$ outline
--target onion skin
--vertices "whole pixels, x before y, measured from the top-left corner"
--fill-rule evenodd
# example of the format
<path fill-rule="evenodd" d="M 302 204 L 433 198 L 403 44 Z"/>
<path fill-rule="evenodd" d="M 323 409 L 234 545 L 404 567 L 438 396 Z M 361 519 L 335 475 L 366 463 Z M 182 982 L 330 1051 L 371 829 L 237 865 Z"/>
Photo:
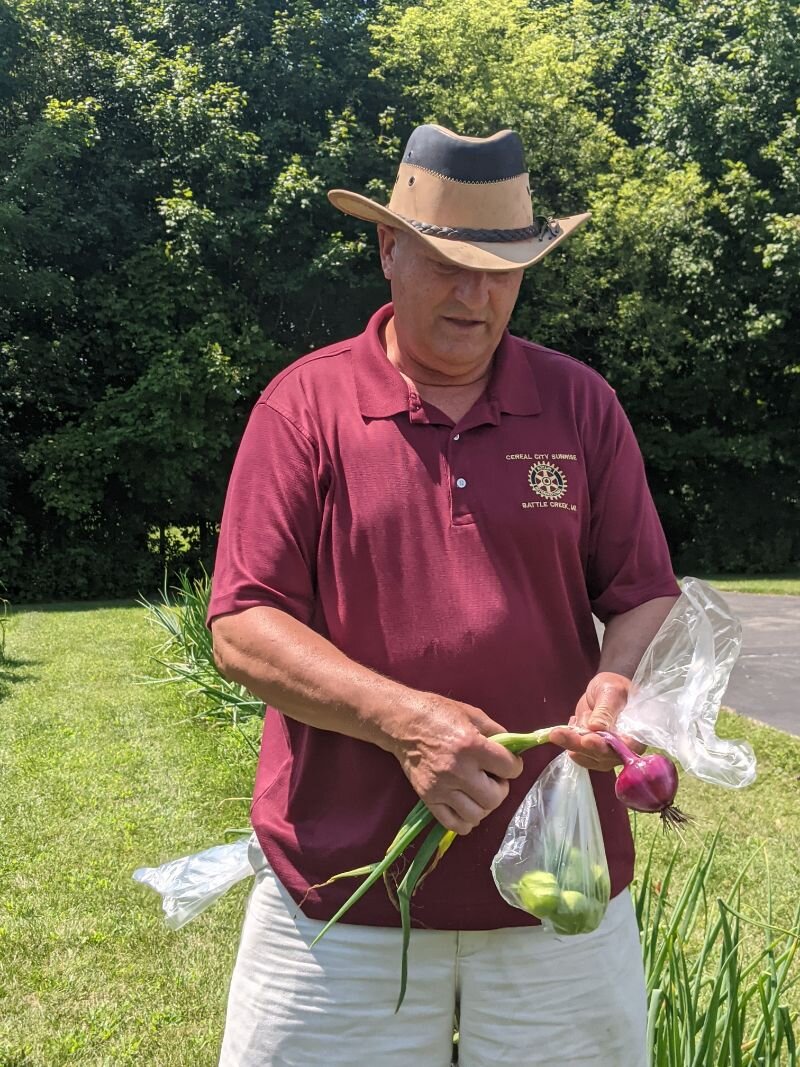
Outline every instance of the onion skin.
<path fill-rule="evenodd" d="M 673 805 L 678 787 L 678 774 L 674 764 L 665 756 L 657 754 L 636 755 L 617 735 L 602 731 L 598 734 L 604 739 L 622 760 L 624 765 L 616 780 L 615 791 L 617 798 L 631 810 L 648 813 L 660 813 L 664 830 L 689 821 L 687 816 Z"/>

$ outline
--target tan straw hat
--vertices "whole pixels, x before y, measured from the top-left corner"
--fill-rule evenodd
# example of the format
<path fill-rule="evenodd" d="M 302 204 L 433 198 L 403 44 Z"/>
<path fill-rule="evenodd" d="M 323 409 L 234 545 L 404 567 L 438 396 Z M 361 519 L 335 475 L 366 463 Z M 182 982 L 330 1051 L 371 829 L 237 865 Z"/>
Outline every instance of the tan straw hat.
<path fill-rule="evenodd" d="M 343 212 L 371 222 L 380 223 L 416 234 L 438 257 L 470 269 L 499 272 L 532 265 L 545 256 L 590 217 L 590 212 L 559 219 L 534 214 L 521 139 L 513 130 L 503 130 L 487 138 L 462 137 L 438 125 L 417 126 L 408 140 L 388 207 L 351 191 L 335 189 L 327 193 L 331 202 Z"/>

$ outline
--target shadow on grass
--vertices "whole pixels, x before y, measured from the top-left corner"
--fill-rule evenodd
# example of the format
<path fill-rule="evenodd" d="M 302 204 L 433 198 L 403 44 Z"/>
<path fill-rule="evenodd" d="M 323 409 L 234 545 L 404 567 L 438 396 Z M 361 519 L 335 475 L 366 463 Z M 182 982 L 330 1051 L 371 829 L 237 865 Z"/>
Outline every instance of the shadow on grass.
<path fill-rule="evenodd" d="M 23 659 L 6 656 L 0 659 L 0 701 L 10 694 L 13 685 L 23 682 L 36 680 L 39 675 L 27 671 L 23 668 L 39 665 L 40 660 Z M 0 1060 L 0 1067 L 5 1066 Z"/>

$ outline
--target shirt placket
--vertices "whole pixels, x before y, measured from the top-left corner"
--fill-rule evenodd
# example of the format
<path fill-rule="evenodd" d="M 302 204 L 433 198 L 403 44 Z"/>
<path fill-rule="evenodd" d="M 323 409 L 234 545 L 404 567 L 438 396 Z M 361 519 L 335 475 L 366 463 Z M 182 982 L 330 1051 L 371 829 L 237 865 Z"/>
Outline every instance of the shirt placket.
<path fill-rule="evenodd" d="M 487 423 L 497 425 L 499 421 L 499 411 L 496 404 L 484 402 L 473 409 L 458 426 L 449 425 L 446 450 L 444 458 L 446 469 L 445 473 L 449 486 L 451 525 L 458 526 L 474 524 L 475 493 L 479 487 L 473 483 L 470 461 L 470 457 L 476 444 L 475 430 Z M 423 401 L 414 390 L 409 390 L 408 405 L 410 422 L 417 424 L 430 424 Z M 440 419 L 435 419 L 439 426 L 444 425 Z"/>
<path fill-rule="evenodd" d="M 470 455 L 470 436 L 469 432 L 451 430 L 448 437 L 447 460 L 450 488 L 451 510 L 451 523 L 456 526 L 474 524 L 474 493 L 476 488 L 472 483 L 469 459 Z"/>

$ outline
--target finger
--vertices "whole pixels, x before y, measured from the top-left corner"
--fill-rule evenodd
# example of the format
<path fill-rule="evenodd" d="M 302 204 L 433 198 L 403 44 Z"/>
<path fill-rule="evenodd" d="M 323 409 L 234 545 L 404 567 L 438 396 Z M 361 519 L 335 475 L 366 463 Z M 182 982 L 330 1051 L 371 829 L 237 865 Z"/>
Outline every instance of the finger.
<path fill-rule="evenodd" d="M 502 779 L 514 779 L 520 775 L 524 767 L 524 763 L 520 756 L 510 752 L 498 743 L 486 740 L 481 759 L 481 770 Z"/>
<path fill-rule="evenodd" d="M 647 745 L 642 743 L 627 735 L 623 735 L 619 735 L 621 739 L 635 754 L 640 755 L 646 751 Z"/>
<path fill-rule="evenodd" d="M 451 831 L 463 836 L 469 833 L 474 827 L 463 820 L 451 806 L 444 804 L 429 804 L 429 809 L 436 819 L 446 830 Z"/>
<path fill-rule="evenodd" d="M 588 756 L 582 753 L 570 753 L 570 758 L 578 765 L 590 771 L 600 771 L 605 772 L 613 770 L 615 764 L 609 759 L 603 761 L 597 758 Z"/>
<path fill-rule="evenodd" d="M 604 683 L 599 687 L 593 708 L 591 710 L 585 725 L 591 730 L 611 730 L 615 726 L 616 720 L 625 704 L 626 692 L 618 686 L 611 683 Z"/>
<path fill-rule="evenodd" d="M 460 790 L 452 790 L 448 802 L 462 822 L 473 828 L 478 825 L 489 812 L 483 805 L 479 803 L 471 796 Z"/>
<path fill-rule="evenodd" d="M 595 734 L 589 733 L 582 733 L 564 728 L 560 728 L 551 732 L 551 741 L 573 754 L 580 757 L 579 765 L 584 766 L 588 769 L 607 770 L 622 762 L 604 740 Z"/>
<path fill-rule="evenodd" d="M 508 779 L 496 779 L 488 775 L 482 775 L 465 793 L 487 814 L 499 806 L 508 796 L 510 787 Z"/>
<path fill-rule="evenodd" d="M 566 727 L 557 727 L 550 731 L 549 740 L 552 743 L 569 751 L 578 752 L 582 750 L 581 738 L 582 736 L 577 730 Z"/>
<path fill-rule="evenodd" d="M 484 736 L 489 737 L 496 734 L 507 732 L 505 727 L 493 720 L 487 716 L 483 715 L 479 723 L 476 723 L 480 731 Z"/>
<path fill-rule="evenodd" d="M 574 715 L 570 719 L 570 725 L 577 725 L 584 726 L 590 715 L 591 711 L 586 698 L 585 692 L 581 697 L 576 706 Z"/>
<path fill-rule="evenodd" d="M 580 736 L 582 754 L 592 758 L 617 760 L 618 758 L 606 741 L 595 733 L 588 731 Z"/>

